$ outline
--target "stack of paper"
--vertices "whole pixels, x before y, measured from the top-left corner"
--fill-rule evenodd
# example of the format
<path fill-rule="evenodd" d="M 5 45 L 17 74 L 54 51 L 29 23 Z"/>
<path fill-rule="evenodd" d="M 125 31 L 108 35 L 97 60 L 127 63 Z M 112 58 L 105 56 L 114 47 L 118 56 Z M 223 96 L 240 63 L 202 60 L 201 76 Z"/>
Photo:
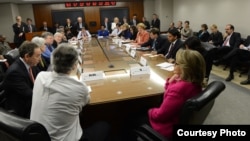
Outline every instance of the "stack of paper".
<path fill-rule="evenodd" d="M 169 71 L 173 71 L 174 69 L 174 64 L 166 62 L 162 63 L 155 65 L 161 68 L 161 69 Z"/>

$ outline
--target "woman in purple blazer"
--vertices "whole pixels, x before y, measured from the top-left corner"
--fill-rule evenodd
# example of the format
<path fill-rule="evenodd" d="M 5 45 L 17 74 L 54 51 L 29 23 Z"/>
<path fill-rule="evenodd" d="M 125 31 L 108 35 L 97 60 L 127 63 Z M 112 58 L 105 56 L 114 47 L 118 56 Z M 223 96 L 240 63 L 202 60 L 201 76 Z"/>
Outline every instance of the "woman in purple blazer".
<path fill-rule="evenodd" d="M 168 138 L 172 138 L 172 133 L 173 125 L 179 123 L 179 118 L 181 109 L 186 100 L 196 95 L 202 91 L 202 85 L 205 74 L 205 62 L 202 56 L 199 52 L 191 50 L 184 50 L 180 49 L 177 53 L 176 57 L 176 61 L 174 69 L 173 76 L 166 80 L 164 96 L 163 101 L 159 107 L 149 109 L 148 114 L 151 127 L 158 132 L 164 136 Z"/>

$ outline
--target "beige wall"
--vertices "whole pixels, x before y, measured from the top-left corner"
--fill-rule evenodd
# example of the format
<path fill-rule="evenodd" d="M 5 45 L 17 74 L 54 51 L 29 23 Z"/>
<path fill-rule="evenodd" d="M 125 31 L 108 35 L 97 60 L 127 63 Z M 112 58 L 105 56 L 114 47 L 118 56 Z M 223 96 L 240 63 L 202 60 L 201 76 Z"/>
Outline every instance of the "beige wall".
<path fill-rule="evenodd" d="M 15 22 L 15 17 L 19 15 L 21 16 L 24 22 L 25 22 L 28 17 L 32 19 L 34 23 L 34 16 L 33 11 L 32 4 L 26 4 L 20 5 L 9 3 L 5 4 L 0 4 L 0 10 L 5 12 L 0 12 L 1 25 L 0 28 L 0 34 L 2 34 L 6 36 L 7 37 L 7 41 L 12 42 L 13 42 L 14 33 L 13 32 L 12 26 Z"/>
<path fill-rule="evenodd" d="M 153 0 L 144 0 L 144 18 L 145 16 L 150 23 L 152 19 L 152 13 L 154 13 L 155 7 L 155 1 Z"/>
<path fill-rule="evenodd" d="M 194 31 L 198 31 L 200 29 L 200 25 L 203 23 L 207 23 L 209 25 L 213 24 L 217 24 L 219 28 L 220 31 L 224 32 L 225 25 L 229 23 L 233 24 L 235 27 L 235 31 L 239 32 L 241 33 L 243 37 L 245 37 L 250 34 L 250 27 L 249 29 L 250 21 L 249 15 L 250 11 L 250 1 L 248 0 L 238 0 L 240 1 L 234 0 L 173 0 L 173 18 L 175 22 L 179 20 L 189 20 L 191 23 L 190 27 L 191 26 Z"/>
<path fill-rule="evenodd" d="M 34 24 L 35 24 L 34 15 L 33 8 L 32 4 L 21 4 L 23 5 L 18 5 L 20 15 L 23 19 L 23 21 L 26 21 L 27 18 L 31 18 L 33 23 Z"/>
<path fill-rule="evenodd" d="M 8 41 L 11 42 L 13 42 L 13 36 L 14 36 L 12 28 L 13 21 L 14 21 L 12 9 L 12 5 L 10 4 L 0 4 L 0 8 L 2 12 L 0 12 L 1 25 L 0 28 L 0 34 L 2 34 L 6 36 Z"/>
<path fill-rule="evenodd" d="M 144 0 L 144 14 L 151 23 L 152 18 L 152 14 L 155 13 L 159 16 L 159 18 L 161 21 L 161 31 L 166 31 L 169 27 L 170 22 L 172 22 L 173 18 L 173 0 Z"/>

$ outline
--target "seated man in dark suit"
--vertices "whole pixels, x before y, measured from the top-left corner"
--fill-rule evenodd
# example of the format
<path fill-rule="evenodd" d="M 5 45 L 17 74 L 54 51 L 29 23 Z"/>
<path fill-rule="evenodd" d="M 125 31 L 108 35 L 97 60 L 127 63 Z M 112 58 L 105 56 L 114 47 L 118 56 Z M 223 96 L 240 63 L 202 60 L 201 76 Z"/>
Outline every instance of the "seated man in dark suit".
<path fill-rule="evenodd" d="M 164 50 L 165 50 L 165 51 L 164 55 L 168 62 L 172 63 L 175 62 L 175 59 L 177 51 L 181 48 L 183 43 L 180 38 L 181 38 L 181 34 L 180 33 L 177 29 L 173 29 L 173 30 L 168 31 L 168 35 L 167 36 L 168 40 L 169 41 L 164 44 L 164 46 L 158 51 Z"/>
<path fill-rule="evenodd" d="M 53 33 L 52 32 L 52 28 L 48 26 L 46 21 L 43 21 L 43 25 L 44 26 L 40 27 L 40 31 L 45 31 Z"/>
<path fill-rule="evenodd" d="M 164 44 L 166 40 L 167 39 L 163 39 L 160 35 L 160 33 L 158 29 L 156 28 L 152 28 L 150 31 L 150 39 L 148 40 L 149 41 L 141 45 L 141 47 L 150 47 L 150 49 L 157 52 Z"/>
<path fill-rule="evenodd" d="M 98 31 L 98 36 L 102 36 L 105 37 L 109 36 L 109 31 L 107 30 L 105 30 L 105 26 L 103 25 L 101 25 L 101 29 L 99 30 Z"/>
<path fill-rule="evenodd" d="M 77 36 L 78 32 L 82 30 L 81 29 L 84 27 L 87 31 L 88 29 L 88 25 L 83 21 L 82 17 L 78 17 L 77 20 L 77 22 L 74 26 L 74 30 L 76 30 L 72 33 L 76 36 Z"/>
<path fill-rule="evenodd" d="M 225 61 L 230 62 L 230 71 L 229 76 L 224 80 L 228 81 L 232 81 L 230 80 L 234 79 L 234 72 L 236 69 L 238 65 L 238 64 L 250 61 L 250 38 L 248 38 L 245 43 L 240 45 L 239 48 L 235 48 L 222 58 L 222 61 Z M 247 77 L 249 78 L 245 81 L 241 82 L 241 84 L 250 84 L 250 76 Z"/>
<path fill-rule="evenodd" d="M 32 19 L 28 18 L 26 20 L 27 25 L 26 23 L 26 28 L 25 32 L 28 33 L 36 32 L 37 31 L 35 25 L 32 24 Z"/>
<path fill-rule="evenodd" d="M 15 61 L 9 68 L 6 73 L 6 77 L 4 81 L 4 88 L 5 92 L 6 100 L 5 108 L 11 111 L 19 116 L 26 118 L 29 118 L 30 114 L 32 97 L 32 91 L 34 83 L 34 81 L 36 77 L 35 66 L 40 62 L 41 54 L 41 49 L 34 43 L 33 43 L 26 41 L 20 46 L 19 50 L 20 58 Z"/>
<path fill-rule="evenodd" d="M 171 22 L 169 26 L 168 31 L 175 29 L 176 29 L 175 24 L 174 22 Z"/>
<path fill-rule="evenodd" d="M 159 20 L 157 15 L 155 14 L 153 14 L 153 18 L 151 22 L 151 28 L 158 28 L 160 31 L 160 20 Z"/>
<path fill-rule="evenodd" d="M 234 26 L 230 24 L 228 24 L 225 29 L 226 33 L 226 38 L 225 36 L 224 41 L 222 47 L 218 48 L 217 52 L 216 50 L 216 55 L 218 55 L 214 58 L 219 59 L 213 62 L 216 64 L 218 64 L 224 60 L 226 59 L 222 58 L 231 51 L 236 48 L 239 48 L 239 46 L 241 42 L 241 37 L 240 33 L 234 32 Z"/>
<path fill-rule="evenodd" d="M 105 29 L 109 31 L 111 33 L 112 32 L 111 27 L 111 23 L 109 21 L 108 17 L 105 17 L 104 20 L 105 21 L 101 23 L 101 25 L 105 25 Z"/>

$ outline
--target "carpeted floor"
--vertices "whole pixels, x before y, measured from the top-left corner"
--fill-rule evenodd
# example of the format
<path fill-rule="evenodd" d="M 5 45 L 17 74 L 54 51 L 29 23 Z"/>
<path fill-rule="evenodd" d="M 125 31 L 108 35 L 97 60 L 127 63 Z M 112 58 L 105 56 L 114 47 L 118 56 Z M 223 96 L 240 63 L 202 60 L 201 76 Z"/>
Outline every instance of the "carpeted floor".
<path fill-rule="evenodd" d="M 213 67 L 213 69 L 209 82 L 216 80 L 222 81 L 226 86 L 226 88 L 217 98 L 213 108 L 207 118 L 204 124 L 250 124 L 250 85 L 243 86 L 239 84 L 239 82 L 246 79 L 246 75 L 244 75 L 240 78 L 238 73 L 235 73 L 235 79 L 231 82 L 227 82 L 224 80 L 228 74 L 228 70 L 224 71 L 221 67 Z"/>

